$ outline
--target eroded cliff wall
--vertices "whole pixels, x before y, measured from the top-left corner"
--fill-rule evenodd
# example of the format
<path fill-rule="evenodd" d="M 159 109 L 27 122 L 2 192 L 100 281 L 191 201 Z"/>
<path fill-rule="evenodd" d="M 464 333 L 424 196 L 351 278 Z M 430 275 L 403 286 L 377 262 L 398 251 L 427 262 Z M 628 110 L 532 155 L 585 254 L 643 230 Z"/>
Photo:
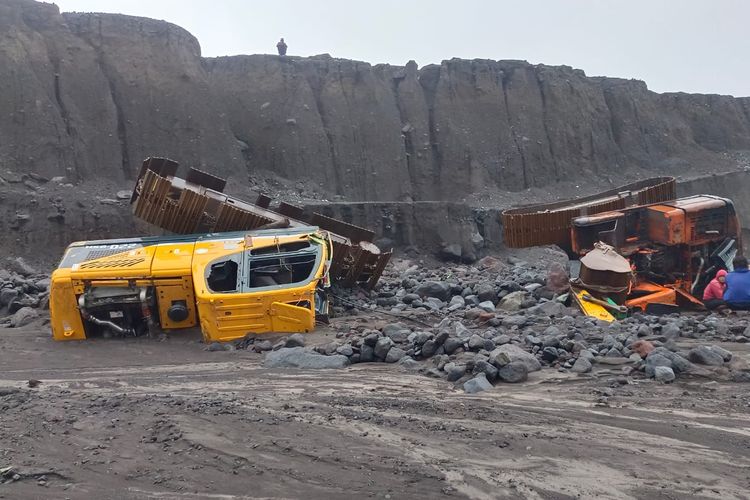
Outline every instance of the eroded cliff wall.
<path fill-rule="evenodd" d="M 262 55 L 201 59 L 199 42 L 185 30 L 166 22 L 111 14 L 60 14 L 56 6 L 25 0 L 0 0 L 0 169 L 80 182 L 103 177 L 128 185 L 144 156 L 167 155 L 187 164 L 205 168 L 242 183 L 257 170 L 272 171 L 286 178 L 312 180 L 331 194 L 354 200 L 454 200 L 481 189 L 519 190 L 592 175 L 616 178 L 628 171 L 663 173 L 731 168 L 724 152 L 750 149 L 750 100 L 725 96 L 652 93 L 642 82 L 588 77 L 580 70 L 514 61 L 452 60 L 419 69 L 414 62 L 399 68 L 321 56 L 303 58 Z"/>

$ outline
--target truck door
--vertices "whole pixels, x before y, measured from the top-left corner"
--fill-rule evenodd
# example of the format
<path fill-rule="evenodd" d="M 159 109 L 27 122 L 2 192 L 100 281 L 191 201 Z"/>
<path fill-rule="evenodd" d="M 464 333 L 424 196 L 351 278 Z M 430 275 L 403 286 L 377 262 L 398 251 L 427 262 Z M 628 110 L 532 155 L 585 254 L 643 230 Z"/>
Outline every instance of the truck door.
<path fill-rule="evenodd" d="M 250 294 L 262 303 L 267 312 L 271 331 L 282 332 L 304 332 L 312 330 L 315 322 L 314 297 L 317 283 L 314 278 L 321 272 L 323 254 L 321 245 L 310 241 L 306 240 L 284 244 L 268 248 L 246 250 L 245 271 L 243 291 Z"/>
<path fill-rule="evenodd" d="M 205 338 L 210 341 L 227 341 L 242 338 L 248 333 L 270 331 L 270 324 L 263 303 L 254 294 L 243 292 L 243 272 L 244 252 L 225 256 L 211 262 L 206 266 L 204 279 L 209 292 L 206 298 L 199 300 L 199 311 L 201 319 L 201 326 Z"/>

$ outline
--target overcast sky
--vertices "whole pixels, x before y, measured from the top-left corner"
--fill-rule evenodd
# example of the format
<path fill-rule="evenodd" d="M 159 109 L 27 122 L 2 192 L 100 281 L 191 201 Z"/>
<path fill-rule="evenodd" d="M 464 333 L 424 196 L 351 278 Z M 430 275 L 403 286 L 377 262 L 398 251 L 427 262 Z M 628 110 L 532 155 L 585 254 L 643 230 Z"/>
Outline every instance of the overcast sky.
<path fill-rule="evenodd" d="M 412 58 L 421 66 L 452 58 L 519 59 L 552 65 L 566 64 L 584 70 L 589 76 L 600 75 L 642 79 L 656 92 L 679 91 L 750 96 L 750 0 L 376 0 L 366 1 L 348 0 L 210 0 L 56 0 L 62 11 L 113 12 L 163 19 L 184 27 L 199 39 L 204 56 L 265 53 L 275 53 L 278 38 L 284 36 L 289 46 L 288 54 L 304 56 L 327 53 L 335 57 L 402 65 Z"/>

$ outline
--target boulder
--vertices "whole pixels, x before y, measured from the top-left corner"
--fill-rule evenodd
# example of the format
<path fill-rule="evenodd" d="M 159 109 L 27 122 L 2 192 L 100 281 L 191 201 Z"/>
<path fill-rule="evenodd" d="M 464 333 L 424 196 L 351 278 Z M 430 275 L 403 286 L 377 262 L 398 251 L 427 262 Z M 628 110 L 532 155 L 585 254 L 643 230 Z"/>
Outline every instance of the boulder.
<path fill-rule="evenodd" d="M 10 323 L 11 327 L 22 327 L 32 322 L 38 318 L 38 314 L 36 310 L 29 307 L 23 307 L 15 312 L 11 317 Z"/>
<path fill-rule="evenodd" d="M 399 348 L 394 346 L 389 349 L 387 354 L 385 357 L 385 363 L 395 363 L 399 361 L 407 355 L 405 351 Z"/>
<path fill-rule="evenodd" d="M 592 363 L 587 358 L 583 357 L 579 357 L 573 365 L 571 369 L 574 373 L 589 373 L 592 369 Z"/>
<path fill-rule="evenodd" d="M 667 383 L 673 381 L 676 377 L 674 372 L 672 368 L 665 366 L 656 366 L 654 370 L 654 378 L 658 381 L 663 383 Z"/>
<path fill-rule="evenodd" d="M 714 366 L 721 366 L 724 362 L 724 357 L 709 346 L 699 346 L 690 350 L 688 356 L 689 361 L 699 364 Z"/>
<path fill-rule="evenodd" d="M 527 380 L 529 371 L 526 364 L 521 361 L 514 361 L 507 364 L 498 370 L 497 376 L 502 381 L 510 383 L 519 383 Z"/>
<path fill-rule="evenodd" d="M 473 378 L 464 383 L 463 387 L 465 392 L 469 394 L 472 394 L 492 389 L 492 385 L 487 379 L 486 375 L 483 373 L 479 373 Z"/>
<path fill-rule="evenodd" d="M 508 359 L 512 362 L 518 361 L 523 363 L 526 367 L 528 372 L 532 372 L 541 370 L 541 365 L 535 356 L 525 351 L 519 347 L 513 344 L 505 344 L 496 348 L 490 355 L 491 362 L 497 366 L 498 366 L 493 359 L 497 359 L 502 354 L 506 354 Z"/>
<path fill-rule="evenodd" d="M 387 337 L 382 337 L 378 339 L 374 348 L 374 353 L 376 357 L 382 360 L 386 358 L 388 352 L 394 344 L 393 340 Z"/>
<path fill-rule="evenodd" d="M 349 363 L 349 359 L 345 356 L 339 355 L 326 356 L 306 349 L 302 347 L 294 347 L 292 348 L 283 348 L 276 351 L 272 351 L 267 354 L 264 361 L 264 366 L 270 368 L 289 368 L 312 369 L 337 369 L 346 367 Z"/>
<path fill-rule="evenodd" d="M 523 303 L 526 297 L 526 291 L 516 291 L 508 294 L 502 298 L 497 307 L 499 309 L 510 312 L 514 312 L 520 310 Z"/>
<path fill-rule="evenodd" d="M 428 281 L 421 284 L 416 288 L 415 293 L 422 297 L 432 297 L 444 302 L 450 299 L 450 286 L 448 283 L 440 281 Z"/>

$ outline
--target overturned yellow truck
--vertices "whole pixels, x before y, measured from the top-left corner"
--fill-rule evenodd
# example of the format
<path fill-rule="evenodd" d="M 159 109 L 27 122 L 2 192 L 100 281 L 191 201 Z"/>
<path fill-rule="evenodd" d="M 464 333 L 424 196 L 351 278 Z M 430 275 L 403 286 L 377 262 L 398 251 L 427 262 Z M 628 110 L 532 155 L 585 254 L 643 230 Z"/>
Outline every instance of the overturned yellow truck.
<path fill-rule="evenodd" d="M 158 330 L 173 330 L 200 326 L 205 342 L 228 341 L 241 338 L 250 333 L 312 331 L 316 321 L 326 317 L 328 304 L 326 293 L 332 246 L 329 234 L 314 227 L 291 228 L 195 235 L 162 236 L 116 240 L 85 241 L 71 244 L 51 278 L 50 307 L 53 338 L 57 340 L 78 340 L 98 336 L 134 336 L 153 333 Z"/>
<path fill-rule="evenodd" d="M 393 252 L 380 250 L 373 242 L 373 231 L 280 201 L 276 202 L 261 193 L 253 203 L 224 193 L 226 180 L 191 167 L 184 178 L 177 176 L 178 162 L 165 158 L 146 158 L 136 179 L 130 203 L 134 216 L 160 229 L 177 235 L 114 240 L 87 241 L 70 244 L 51 280 L 50 307 L 53 336 L 56 340 L 71 340 L 110 335 L 126 336 L 199 326 L 206 341 L 230 341 L 252 333 L 312 331 L 317 320 L 326 320 L 328 312 L 327 287 L 331 281 L 343 287 L 374 288 Z"/>

